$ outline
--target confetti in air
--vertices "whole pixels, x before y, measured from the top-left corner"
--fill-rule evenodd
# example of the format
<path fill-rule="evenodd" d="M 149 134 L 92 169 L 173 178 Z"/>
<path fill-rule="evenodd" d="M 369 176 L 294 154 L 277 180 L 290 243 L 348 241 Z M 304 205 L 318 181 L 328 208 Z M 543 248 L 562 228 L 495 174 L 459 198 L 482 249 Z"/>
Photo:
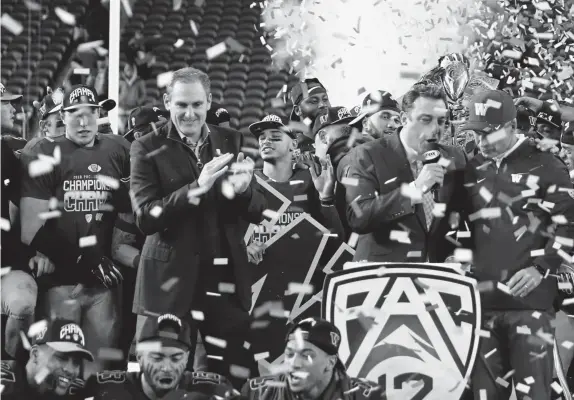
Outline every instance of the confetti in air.
<path fill-rule="evenodd" d="M 319 77 L 329 90 L 330 103 L 353 106 L 358 103 L 357 95 L 360 87 L 370 91 L 383 88 L 399 97 L 423 74 L 435 65 L 439 57 L 446 53 L 464 51 L 470 41 L 460 29 L 468 22 L 469 16 L 478 11 L 474 0 L 451 0 L 408 2 L 401 0 L 375 1 L 371 0 L 337 1 L 292 1 L 270 0 L 263 11 L 261 28 L 266 45 L 273 48 L 272 58 L 276 66 L 296 72 L 302 78 L 312 76 Z"/>

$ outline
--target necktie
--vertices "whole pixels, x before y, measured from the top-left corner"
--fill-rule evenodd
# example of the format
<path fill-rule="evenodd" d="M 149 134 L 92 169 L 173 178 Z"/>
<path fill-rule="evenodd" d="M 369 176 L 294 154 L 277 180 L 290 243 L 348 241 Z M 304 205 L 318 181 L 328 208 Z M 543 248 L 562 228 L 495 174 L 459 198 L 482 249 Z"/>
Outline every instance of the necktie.
<path fill-rule="evenodd" d="M 432 214 L 435 204 L 433 197 L 432 191 L 428 191 L 422 195 L 422 203 L 425 216 L 427 232 L 429 230 L 433 219 L 433 214 Z M 417 177 L 422 169 L 423 166 L 422 161 L 418 160 L 414 163 L 416 172 L 415 176 Z"/>
<path fill-rule="evenodd" d="M 184 137 L 184 141 L 188 147 L 190 147 L 198 159 L 199 159 L 199 151 L 198 151 L 200 147 L 199 144 L 199 142 L 195 143 L 188 137 Z"/>

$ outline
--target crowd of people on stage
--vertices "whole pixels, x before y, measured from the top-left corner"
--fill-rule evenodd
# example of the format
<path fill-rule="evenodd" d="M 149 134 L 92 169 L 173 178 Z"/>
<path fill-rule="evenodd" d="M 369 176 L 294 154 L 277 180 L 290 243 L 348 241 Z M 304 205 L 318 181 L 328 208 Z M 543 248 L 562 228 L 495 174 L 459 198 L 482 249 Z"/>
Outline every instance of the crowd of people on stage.
<path fill-rule="evenodd" d="M 94 86 L 80 84 L 52 90 L 36 106 L 40 114 L 40 136 L 29 141 L 11 135 L 2 136 L 2 396 L 9 398 L 89 397 L 110 399 L 211 398 L 288 399 L 353 399 L 390 397 L 378 384 L 347 376 L 338 354 L 342 334 L 335 325 L 317 316 L 294 321 L 285 327 L 284 363 L 273 376 L 261 376 L 250 342 L 265 339 L 265 329 L 254 329 L 251 311 L 253 272 L 266 256 L 266 242 L 291 221 L 270 225 L 270 193 L 257 184 L 260 179 L 292 202 L 285 213 L 309 214 L 343 242 L 354 243 L 354 261 L 385 262 L 459 262 L 481 285 L 483 325 L 479 352 L 469 384 L 468 399 L 506 399 L 519 382 L 529 391 L 516 390 L 519 400 L 560 398 L 554 382 L 574 388 L 574 327 L 568 306 L 574 280 L 574 108 L 532 97 L 514 98 L 503 90 L 480 90 L 469 99 L 467 120 L 455 129 L 468 132 L 473 141 L 463 148 L 442 140 L 453 123 L 444 88 L 426 80 L 415 84 L 400 98 L 383 90 L 368 94 L 360 106 L 348 108 L 331 104 L 328 90 L 317 78 L 307 79 L 291 87 L 292 114 L 267 114 L 243 133 L 229 127 L 229 112 L 211 101 L 209 76 L 191 67 L 175 71 L 163 97 L 164 108 L 141 106 L 137 87 L 121 102 L 128 130 L 121 136 L 100 122 L 102 114 L 116 107 L 116 101 L 100 97 Z M 15 107 L 23 99 L 0 88 L 2 130 L 13 128 Z M 555 376 L 554 346 L 559 346 L 559 363 L 566 377 Z M 133 86 L 137 77 L 131 67 L 125 67 L 125 85 Z M 256 226 L 248 242 L 243 239 L 250 224 Z M 456 240 L 449 237 L 451 231 L 469 232 Z M 322 276 L 313 279 L 320 289 Z"/>

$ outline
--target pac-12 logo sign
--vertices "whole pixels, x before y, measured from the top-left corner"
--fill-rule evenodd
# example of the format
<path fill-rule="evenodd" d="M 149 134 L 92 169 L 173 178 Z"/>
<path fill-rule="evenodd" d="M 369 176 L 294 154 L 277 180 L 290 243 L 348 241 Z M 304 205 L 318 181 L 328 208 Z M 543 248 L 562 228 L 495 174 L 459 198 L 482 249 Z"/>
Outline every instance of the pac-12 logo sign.
<path fill-rule="evenodd" d="M 450 268 L 439 264 L 388 263 L 379 265 L 353 268 L 329 274 L 325 281 L 322 307 L 323 317 L 335 324 L 341 332 L 340 359 L 345 365 L 350 376 L 358 377 L 377 382 L 390 398 L 409 400 L 430 400 L 459 399 L 463 393 L 474 363 L 478 348 L 478 332 L 480 324 L 480 300 L 475 280 L 461 275 Z"/>

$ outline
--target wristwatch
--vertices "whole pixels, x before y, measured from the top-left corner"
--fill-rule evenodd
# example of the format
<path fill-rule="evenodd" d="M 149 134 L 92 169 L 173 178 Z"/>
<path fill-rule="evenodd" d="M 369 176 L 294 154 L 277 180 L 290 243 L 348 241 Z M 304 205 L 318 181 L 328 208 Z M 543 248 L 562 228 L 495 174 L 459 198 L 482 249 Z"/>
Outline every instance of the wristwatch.
<path fill-rule="evenodd" d="M 542 268 L 540 265 L 536 264 L 531 265 L 542 275 L 542 279 L 546 279 L 548 276 L 550 272 L 550 270 L 548 269 Z"/>

